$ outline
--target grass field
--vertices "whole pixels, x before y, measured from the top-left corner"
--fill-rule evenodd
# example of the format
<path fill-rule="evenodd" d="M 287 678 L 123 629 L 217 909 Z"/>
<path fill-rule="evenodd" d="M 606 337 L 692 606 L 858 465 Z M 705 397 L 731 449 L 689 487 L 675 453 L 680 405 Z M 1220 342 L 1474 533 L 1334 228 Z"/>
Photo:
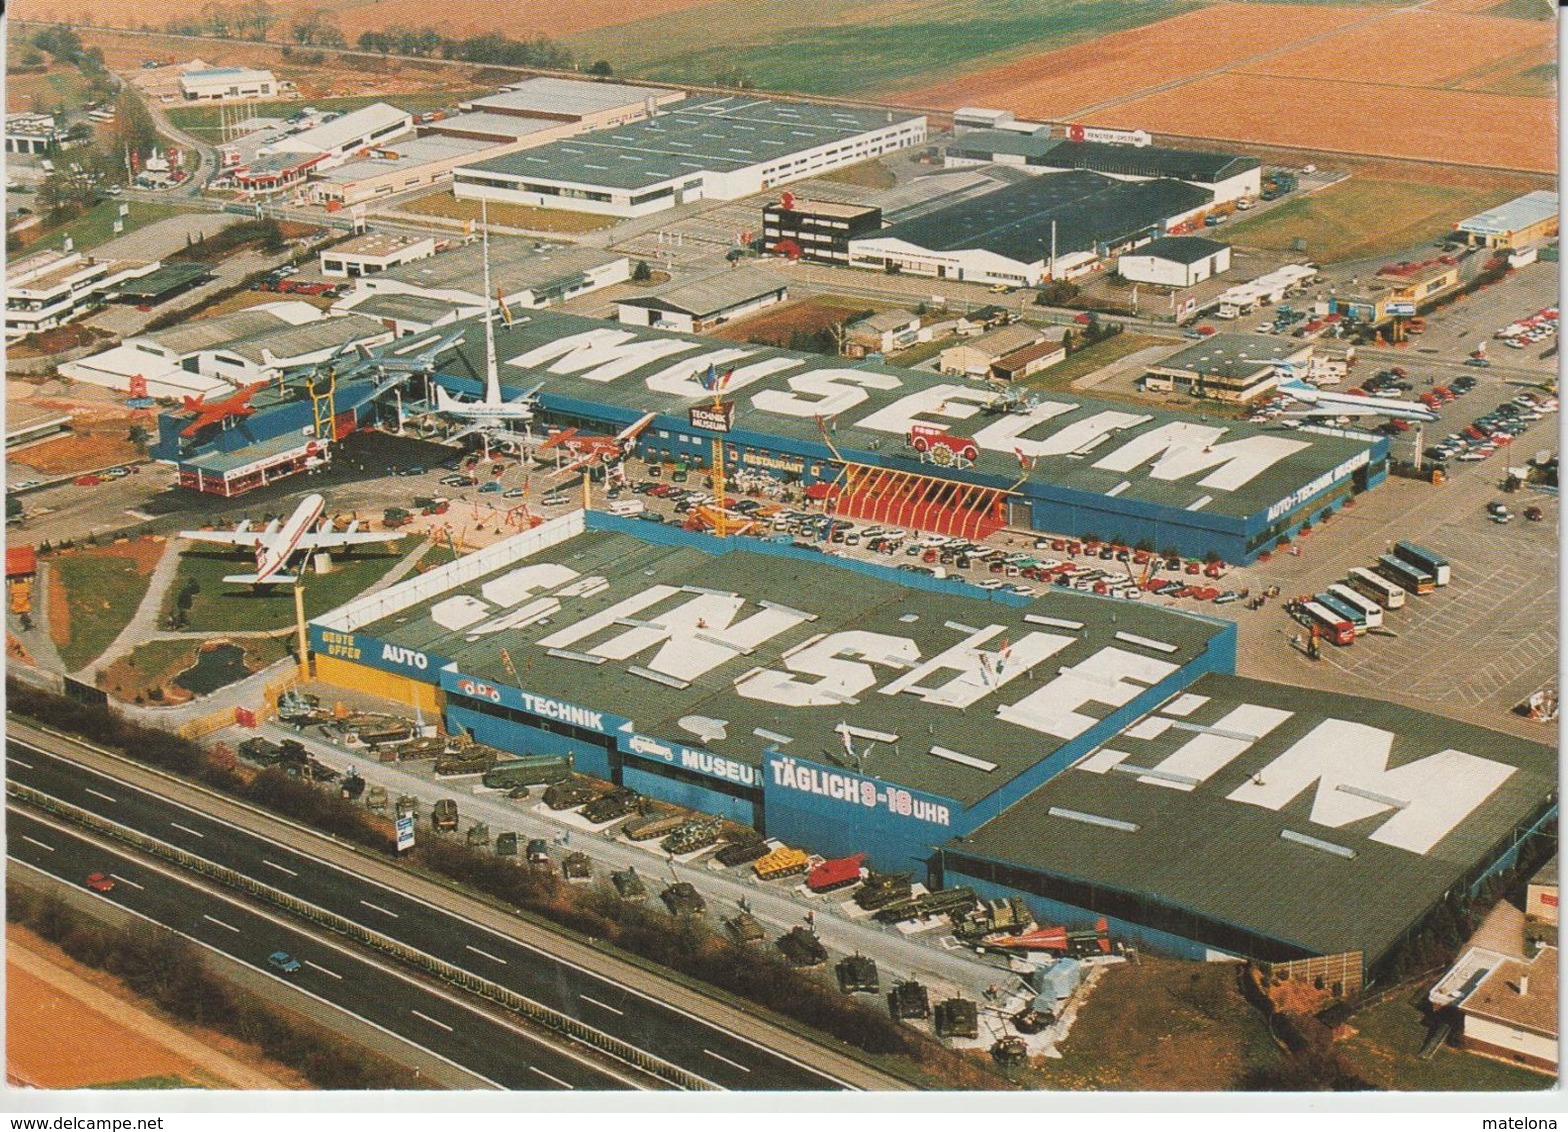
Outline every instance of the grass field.
<path fill-rule="evenodd" d="M 197 639 L 159 639 L 145 642 L 107 668 L 100 676 L 98 684 L 123 702 L 140 702 L 153 689 L 167 689 L 175 678 L 196 663 L 198 652 L 205 642 Z M 244 648 L 246 665 L 254 672 L 288 655 L 288 641 L 283 637 L 237 638 L 234 643 Z"/>
<path fill-rule="evenodd" d="M 1337 1046 L 1360 1075 L 1380 1089 L 1412 1091 L 1524 1091 L 1550 1088 L 1550 1077 L 1449 1047 L 1441 1048 L 1430 1060 L 1422 1061 L 1417 1056 L 1427 1037 L 1423 1013 L 1406 995 L 1356 1013 L 1349 1024 L 1357 1033 Z"/>
<path fill-rule="evenodd" d="M 113 225 L 118 216 L 119 201 L 109 200 L 97 205 L 69 224 L 42 232 L 38 240 L 57 245 L 64 236 L 71 237 L 75 251 L 87 251 L 118 237 L 113 231 Z M 188 210 L 166 204 L 130 201 L 125 235 L 151 223 L 185 214 Z"/>
<path fill-rule="evenodd" d="M 160 619 L 174 612 L 177 595 L 190 578 L 200 586 L 187 615 L 188 632 L 265 631 L 284 628 L 293 623 L 294 609 L 291 587 L 284 585 L 264 587 L 257 593 L 253 587 L 222 582 L 225 574 L 249 572 L 254 566 L 249 554 L 230 554 L 218 549 L 186 550 L 160 614 Z M 306 617 L 315 617 L 355 597 L 380 578 L 400 559 L 402 542 L 357 550 L 352 558 L 335 558 L 335 570 L 325 576 L 306 574 L 304 585 Z"/>
<path fill-rule="evenodd" d="M 1140 350 L 1157 345 L 1168 344 L 1169 339 L 1124 332 L 1077 351 L 1061 362 L 1026 378 L 1022 384 L 1027 388 L 1054 391 L 1069 391 L 1073 381 Z"/>
<path fill-rule="evenodd" d="M 1230 225 L 1227 238 L 1236 245 L 1273 251 L 1291 251 L 1296 238 L 1306 240 L 1305 253 L 1321 264 L 1389 254 L 1434 239 L 1451 230 L 1453 223 L 1518 195 L 1507 189 L 1490 189 L 1475 185 L 1424 183 L 1355 177 L 1309 196 L 1300 196 L 1259 216 Z"/>
<path fill-rule="evenodd" d="M 131 558 L 91 554 L 77 554 L 58 557 L 51 561 L 49 585 L 63 587 L 68 621 L 65 626 L 50 625 L 61 655 L 70 671 L 78 670 L 103 653 L 130 621 L 148 588 L 150 576 L 139 573 L 136 562 Z"/>
<path fill-rule="evenodd" d="M 819 179 L 825 181 L 849 184 L 873 189 L 882 190 L 894 187 L 897 182 L 896 176 L 879 158 L 820 174 Z"/>
<path fill-rule="evenodd" d="M 1008 61 L 1014 57 L 1145 24 L 1194 6 L 1188 1 L 1153 5 L 1135 0 L 1087 0 L 1021 5 L 1014 0 L 973 0 L 957 8 L 945 0 L 888 0 L 869 9 L 850 0 L 781 0 L 764 6 L 711 3 L 569 37 L 565 42 L 579 57 L 611 59 L 618 74 L 678 82 L 708 82 L 722 70 L 739 71 L 761 89 L 832 95 L 898 88 Z"/>
<path fill-rule="evenodd" d="M 610 227 L 619 222 L 619 218 L 563 209 L 546 209 L 510 204 L 490 204 L 487 215 L 493 224 L 513 228 L 571 234 L 592 231 Z M 399 204 L 397 211 L 424 215 L 479 221 L 482 202 L 457 199 L 450 189 L 445 189 Z"/>
<path fill-rule="evenodd" d="M 43 113 L 79 110 L 87 99 L 88 82 L 78 68 L 53 62 L 46 72 L 38 73 L 8 75 L 6 81 L 6 108 L 8 113 L 35 111 Z M 18 50 L 14 44 L 11 49 L 13 56 Z"/>
<path fill-rule="evenodd" d="M 887 304 L 828 295 L 819 295 L 770 307 L 756 315 L 727 324 L 713 332 L 715 337 L 788 348 L 793 334 L 811 334 L 828 329 L 862 316 L 864 312 L 887 308 Z"/>
<path fill-rule="evenodd" d="M 369 95 L 314 99 L 308 104 L 317 110 L 345 112 L 356 110 L 380 101 L 388 101 L 400 108 L 415 114 L 453 107 L 460 102 L 493 93 L 493 88 L 477 88 L 472 90 L 386 95 Z M 168 109 L 167 116 L 173 125 L 200 134 L 212 134 L 215 141 L 220 121 L 220 110 L 214 106 L 184 106 Z M 304 108 L 305 102 L 297 100 L 247 103 L 244 110 L 252 116 L 283 118 Z"/>

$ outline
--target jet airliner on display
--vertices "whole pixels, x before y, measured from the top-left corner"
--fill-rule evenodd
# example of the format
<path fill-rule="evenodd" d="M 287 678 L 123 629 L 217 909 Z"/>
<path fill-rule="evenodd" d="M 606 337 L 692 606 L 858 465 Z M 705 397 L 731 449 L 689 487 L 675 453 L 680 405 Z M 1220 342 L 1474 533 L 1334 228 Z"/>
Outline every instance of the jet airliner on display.
<path fill-rule="evenodd" d="M 341 547 L 394 541 L 400 537 L 396 532 L 367 532 L 359 530 L 357 520 L 342 532 L 314 529 L 324 513 L 325 501 L 321 495 L 313 493 L 305 497 L 286 521 L 275 520 L 259 531 L 252 529 L 245 522 L 232 531 L 181 531 L 179 537 L 194 541 L 233 546 L 254 546 L 256 562 L 256 573 L 230 575 L 223 577 L 224 582 L 260 585 L 293 583 L 298 577 L 282 573 L 289 560 L 297 551 L 309 552 Z"/>
<path fill-rule="evenodd" d="M 1282 381 L 1277 388 L 1307 408 L 1282 414 L 1286 418 L 1300 418 L 1353 416 L 1376 416 L 1422 422 L 1438 421 L 1438 415 L 1421 404 L 1394 398 L 1355 395 L 1328 391 L 1301 380 Z"/>

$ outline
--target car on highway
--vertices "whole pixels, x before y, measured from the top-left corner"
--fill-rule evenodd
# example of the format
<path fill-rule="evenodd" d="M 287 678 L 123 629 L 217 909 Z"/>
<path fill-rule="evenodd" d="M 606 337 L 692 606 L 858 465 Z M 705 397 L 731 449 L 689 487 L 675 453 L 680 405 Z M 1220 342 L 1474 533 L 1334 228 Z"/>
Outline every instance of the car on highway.
<path fill-rule="evenodd" d="M 115 882 L 110 876 L 102 872 L 94 872 L 87 875 L 84 881 L 85 886 L 91 890 L 100 893 L 107 893 L 115 889 Z"/>
<path fill-rule="evenodd" d="M 285 950 L 277 950 L 269 955 L 267 962 L 270 967 L 282 973 L 291 974 L 298 972 L 302 967 L 301 962 Z"/>

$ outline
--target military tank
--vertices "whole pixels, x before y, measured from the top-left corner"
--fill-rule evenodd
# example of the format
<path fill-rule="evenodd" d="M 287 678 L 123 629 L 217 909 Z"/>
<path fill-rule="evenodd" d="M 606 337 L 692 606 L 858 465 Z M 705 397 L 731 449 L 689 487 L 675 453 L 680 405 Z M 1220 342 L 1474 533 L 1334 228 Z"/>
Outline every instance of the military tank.
<path fill-rule="evenodd" d="M 990 1055 L 997 1064 L 1004 1068 L 1016 1068 L 1026 1064 L 1028 1057 L 1028 1047 L 1021 1038 L 1009 1036 L 999 1039 L 991 1046 Z"/>
<path fill-rule="evenodd" d="M 575 883 L 588 883 L 592 881 L 593 875 L 592 862 L 588 855 L 580 851 L 573 851 L 564 858 L 562 865 L 563 875 L 568 882 Z"/>
<path fill-rule="evenodd" d="M 867 911 L 875 911 L 893 903 L 909 899 L 912 892 L 912 875 L 907 873 L 888 874 L 871 872 L 854 895 L 853 899 L 858 906 Z"/>
<path fill-rule="evenodd" d="M 905 980 L 894 984 L 888 996 L 890 1014 L 896 1020 L 922 1020 L 928 1018 L 931 1012 L 927 989 L 916 980 Z"/>
<path fill-rule="evenodd" d="M 628 838 L 634 841 L 644 841 L 662 837 L 673 832 L 685 823 L 689 816 L 684 812 L 654 814 L 634 819 L 626 824 L 622 830 Z"/>
<path fill-rule="evenodd" d="M 675 856 L 680 856 L 706 848 L 717 843 L 722 823 L 718 818 L 688 820 L 661 841 L 661 849 Z"/>
<path fill-rule="evenodd" d="M 613 872 L 610 877 L 611 883 L 620 899 L 630 902 L 640 902 L 646 900 L 648 893 L 642 879 L 636 872 L 635 868 L 630 867 L 625 870 Z"/>
<path fill-rule="evenodd" d="M 952 998 L 937 1003 L 934 1009 L 934 1028 L 938 1037 L 979 1038 L 978 1008 L 974 1002 L 961 998 Z"/>
<path fill-rule="evenodd" d="M 878 968 L 873 958 L 857 954 L 845 958 L 836 965 L 835 971 L 841 991 L 846 994 L 863 993 L 876 994 L 880 992 Z"/>
<path fill-rule="evenodd" d="M 727 867 L 732 867 L 749 863 L 767 855 L 770 850 L 766 841 L 760 837 L 732 842 L 721 848 L 715 855 L 715 859 L 721 864 Z"/>
<path fill-rule="evenodd" d="M 576 776 L 572 776 L 550 785 L 544 790 L 543 800 L 548 808 L 558 811 L 572 809 L 583 805 L 599 797 L 599 791 L 586 779 Z"/>
<path fill-rule="evenodd" d="M 661 898 L 673 916 L 687 918 L 696 918 L 702 916 L 706 910 L 705 900 L 689 882 L 676 882 L 665 889 L 661 894 Z"/>
<path fill-rule="evenodd" d="M 585 820 L 595 825 L 607 823 L 635 812 L 639 798 L 636 791 L 623 786 L 590 801 L 580 811 Z"/>
<path fill-rule="evenodd" d="M 731 940 L 738 945 L 755 945 L 763 942 L 767 938 L 760 922 L 748 913 L 742 912 L 724 922 L 725 929 Z"/>
<path fill-rule="evenodd" d="M 828 961 L 828 951 L 815 934 L 806 928 L 797 926 L 783 935 L 776 941 L 776 945 L 786 960 L 791 966 L 802 969 L 820 967 Z"/>

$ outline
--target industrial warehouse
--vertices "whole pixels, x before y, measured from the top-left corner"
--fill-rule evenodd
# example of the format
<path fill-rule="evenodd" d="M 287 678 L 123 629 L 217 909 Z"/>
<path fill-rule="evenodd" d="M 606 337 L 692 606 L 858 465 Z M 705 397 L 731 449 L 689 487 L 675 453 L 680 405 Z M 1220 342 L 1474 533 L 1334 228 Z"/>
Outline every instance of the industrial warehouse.
<path fill-rule="evenodd" d="M 1058 591 L 1034 601 L 767 543 L 727 540 L 580 510 L 332 611 L 309 625 L 319 680 L 444 712 L 448 728 L 509 752 L 570 755 L 576 771 L 738 823 L 826 856 L 863 852 L 876 868 L 914 870 L 991 895 L 1025 895 L 1047 919 L 1078 926 L 1111 915 L 1118 936 L 1170 954 L 1238 954 L 1273 961 L 1350 953 L 1358 981 L 1454 886 L 1506 865 L 1523 835 L 1554 813 L 1554 755 L 1545 747 L 1394 706 L 1233 678 L 1236 628 L 1226 621 Z"/>

